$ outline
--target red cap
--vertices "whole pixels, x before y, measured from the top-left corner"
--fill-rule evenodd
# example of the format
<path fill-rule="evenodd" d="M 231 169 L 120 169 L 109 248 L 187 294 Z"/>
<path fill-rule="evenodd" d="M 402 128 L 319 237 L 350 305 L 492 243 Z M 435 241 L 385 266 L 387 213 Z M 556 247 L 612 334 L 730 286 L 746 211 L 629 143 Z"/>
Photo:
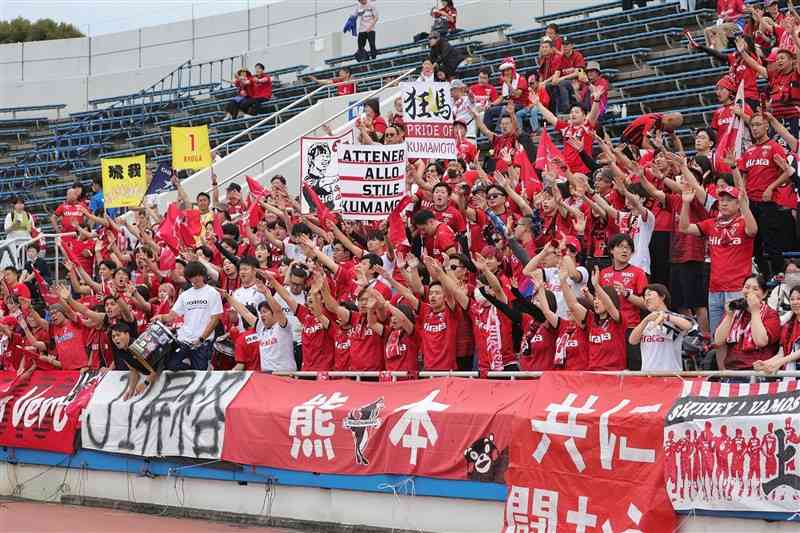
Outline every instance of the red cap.
<path fill-rule="evenodd" d="M 565 239 L 565 245 L 573 248 L 576 252 L 580 253 L 582 248 L 580 242 L 578 238 L 574 236 L 567 236 Z"/>
<path fill-rule="evenodd" d="M 729 186 L 717 187 L 717 196 L 720 196 L 722 194 L 726 194 L 734 198 L 734 199 L 738 199 L 740 193 L 738 188 Z"/>
<path fill-rule="evenodd" d="M 501 256 L 497 248 L 493 246 L 487 245 L 482 249 L 481 254 L 484 258 L 494 257 L 495 259 L 500 260 Z"/>
<path fill-rule="evenodd" d="M 717 83 L 717 87 L 724 88 L 732 92 L 738 91 L 734 80 L 730 77 L 726 75 L 721 78 Z"/>

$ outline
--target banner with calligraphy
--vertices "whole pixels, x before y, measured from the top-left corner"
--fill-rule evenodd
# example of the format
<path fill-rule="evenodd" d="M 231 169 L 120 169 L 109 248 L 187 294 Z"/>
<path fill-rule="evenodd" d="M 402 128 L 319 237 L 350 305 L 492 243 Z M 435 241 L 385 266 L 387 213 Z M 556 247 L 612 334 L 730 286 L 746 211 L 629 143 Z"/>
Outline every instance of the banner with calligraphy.
<path fill-rule="evenodd" d="M 28 377 L 18 377 L 15 372 L 0 372 L 0 446 L 34 449 L 65 453 L 73 453 L 75 449 L 75 439 L 82 410 L 86 405 L 99 378 L 95 372 L 80 373 L 76 371 L 36 371 Z"/>
<path fill-rule="evenodd" d="M 529 404 L 537 388 L 536 382 L 489 381 L 448 378 L 402 382 L 360 383 L 347 380 L 299 381 L 260 374 L 254 375 L 227 411 L 228 429 L 221 459 L 239 463 L 314 472 L 345 474 L 390 474 L 413 475 L 503 483 L 508 457 L 512 419 L 520 404 Z"/>
<path fill-rule="evenodd" d="M 300 180 L 301 186 L 307 184 L 316 194 L 324 206 L 331 211 L 340 211 L 342 199 L 339 181 L 338 150 L 340 144 L 352 144 L 354 137 L 353 130 L 351 129 L 346 132 L 337 136 L 315 137 L 307 136 L 300 138 Z M 307 197 L 308 193 L 304 190 L 301 196 L 301 213 L 307 214 L 315 211 L 314 202 Z"/>
<path fill-rule="evenodd" d="M 178 456 L 215 459 L 219 458 L 226 434 L 226 410 L 250 377 L 251 372 L 226 372 L 220 371 L 198 372 L 187 371 L 162 373 L 157 380 L 140 395 L 125 399 L 128 373 L 119 371 L 108 373 L 95 391 L 86 410 L 82 433 L 82 447 L 89 449 L 145 456 Z"/>
<path fill-rule="evenodd" d="M 138 207 L 142 200 L 148 188 L 148 183 L 146 173 L 146 155 L 118 158 L 101 158 L 102 183 L 104 196 L 104 204 L 107 208 L 114 207 Z"/>
<path fill-rule="evenodd" d="M 401 83 L 404 114 L 403 118 L 406 131 L 405 135 L 409 158 L 457 159 L 457 151 L 453 125 L 455 114 L 449 83 L 416 81 L 409 83 Z"/>
<path fill-rule="evenodd" d="M 773 520 L 798 520 L 800 493 L 800 393 L 797 380 L 783 380 L 778 382 L 733 384 L 696 381 L 686 383 L 682 397 L 677 400 L 666 415 L 663 437 L 665 476 L 666 487 L 673 506 L 677 512 L 738 516 L 746 515 Z"/>
<path fill-rule="evenodd" d="M 341 192 L 341 214 L 344 219 L 357 220 L 385 220 L 406 193 L 405 171 L 406 163 L 406 144 L 383 145 L 379 144 L 367 145 L 342 144 L 338 146 L 339 185 Z"/>
<path fill-rule="evenodd" d="M 665 414 L 681 391 L 681 380 L 597 375 L 574 372 L 549 372 L 539 380 L 536 395 L 519 408 L 523 414 L 514 421 L 509 468 L 506 477 L 508 493 L 505 511 L 505 533 L 575 531 L 619 532 L 623 531 L 674 532 L 677 526 L 676 516 L 670 505 L 664 485 L 664 453 L 659 445 Z"/>

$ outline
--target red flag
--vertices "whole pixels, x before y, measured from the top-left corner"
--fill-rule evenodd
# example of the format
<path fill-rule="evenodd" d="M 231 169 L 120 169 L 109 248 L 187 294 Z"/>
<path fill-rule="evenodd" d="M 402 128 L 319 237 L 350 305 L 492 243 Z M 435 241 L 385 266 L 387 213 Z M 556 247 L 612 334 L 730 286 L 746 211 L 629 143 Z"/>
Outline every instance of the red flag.
<path fill-rule="evenodd" d="M 162 247 L 158 265 L 160 271 L 164 272 L 172 270 L 175 266 L 176 262 L 176 256 L 172 249 L 168 247 Z"/>
<path fill-rule="evenodd" d="M 222 213 L 218 212 L 214 214 L 212 222 L 214 232 L 217 238 L 221 240 L 223 238 L 222 221 L 223 217 Z"/>
<path fill-rule="evenodd" d="M 542 170 L 546 168 L 548 163 L 557 159 L 564 160 L 563 156 L 551 139 L 546 129 L 543 129 L 540 138 L 539 144 L 537 150 L 535 168 L 537 170 Z"/>
<path fill-rule="evenodd" d="M 246 180 L 248 185 L 250 196 L 252 197 L 254 196 L 260 198 L 266 195 L 268 193 L 265 189 L 258 181 L 254 179 L 249 176 L 246 176 Z"/>
<path fill-rule="evenodd" d="M 302 186 L 307 199 L 310 200 L 314 207 L 314 211 L 323 228 L 327 227 L 326 220 L 336 221 L 335 216 L 331 212 L 322 202 L 314 190 L 305 181 Z"/>
<path fill-rule="evenodd" d="M 412 198 L 406 194 L 399 202 L 388 216 L 388 234 L 389 242 L 396 248 L 403 246 L 408 247 L 410 246 L 408 242 L 404 224 L 401 215 L 402 211 L 412 202 Z"/>
<path fill-rule="evenodd" d="M 194 209 L 191 209 L 183 211 L 183 215 L 184 219 L 183 223 L 187 228 L 189 232 L 193 235 L 199 235 L 202 230 L 201 214 L 200 214 L 199 210 Z"/>
<path fill-rule="evenodd" d="M 523 192 L 523 197 L 529 191 L 537 192 L 541 191 L 541 183 L 538 174 L 531 163 L 525 150 L 520 150 L 515 155 L 512 164 L 520 167 L 520 179 L 521 189 Z"/>
<path fill-rule="evenodd" d="M 247 222 L 251 228 L 255 228 L 264 215 L 264 210 L 259 201 L 251 199 L 250 201 L 250 205 L 248 208 L 248 215 Z"/>
<path fill-rule="evenodd" d="M 724 158 L 728 151 L 734 150 L 734 159 L 737 160 L 741 155 L 743 147 L 743 141 L 744 127 L 742 119 L 735 115 L 726 129 L 719 138 L 717 144 L 713 159 L 714 168 L 717 172 L 724 173 L 733 171 L 728 165 L 724 163 Z M 733 106 L 741 106 L 744 110 L 744 80 L 739 85 Z"/>
<path fill-rule="evenodd" d="M 178 241 L 176 235 L 175 236 L 177 223 L 181 213 L 181 211 L 177 203 L 174 202 L 169 205 L 158 231 L 159 236 L 167 246 L 168 246 L 175 252 L 178 248 Z"/>

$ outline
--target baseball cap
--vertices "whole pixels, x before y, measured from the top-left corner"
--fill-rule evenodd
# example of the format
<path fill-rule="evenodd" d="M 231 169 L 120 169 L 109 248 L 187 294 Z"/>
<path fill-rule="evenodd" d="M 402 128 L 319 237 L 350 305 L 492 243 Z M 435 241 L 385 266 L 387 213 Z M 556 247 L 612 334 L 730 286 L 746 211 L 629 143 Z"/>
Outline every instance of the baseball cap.
<path fill-rule="evenodd" d="M 572 45 L 574 44 L 570 38 L 566 35 L 562 35 L 561 38 L 562 45 Z"/>
<path fill-rule="evenodd" d="M 737 187 L 727 186 L 722 187 L 717 187 L 717 196 L 724 194 L 726 194 L 734 198 L 734 199 L 738 199 L 740 192 Z"/>
<path fill-rule="evenodd" d="M 600 67 L 599 63 L 596 61 L 588 61 L 585 70 L 587 71 L 591 70 L 595 70 L 599 72 L 601 70 Z"/>
<path fill-rule="evenodd" d="M 737 90 L 735 82 L 731 77 L 726 75 L 721 78 L 717 83 L 717 87 L 723 88 L 733 92 Z"/>
<path fill-rule="evenodd" d="M 455 79 L 451 81 L 451 89 L 460 88 L 466 88 L 466 84 L 461 80 L 459 79 Z"/>
<path fill-rule="evenodd" d="M 567 236 L 565 239 L 565 244 L 568 246 L 573 248 L 576 252 L 580 253 L 582 248 L 580 242 L 578 238 L 574 236 Z"/>

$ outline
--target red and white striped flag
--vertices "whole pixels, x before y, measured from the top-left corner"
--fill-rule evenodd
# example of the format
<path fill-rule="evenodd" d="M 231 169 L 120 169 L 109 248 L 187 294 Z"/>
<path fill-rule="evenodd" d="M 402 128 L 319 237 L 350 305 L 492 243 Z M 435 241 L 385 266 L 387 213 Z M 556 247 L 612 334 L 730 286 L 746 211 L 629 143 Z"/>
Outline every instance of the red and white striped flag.
<path fill-rule="evenodd" d="M 731 172 L 732 169 L 724 163 L 725 156 L 729 150 L 733 149 L 734 155 L 734 160 L 738 160 L 742 153 L 743 149 L 744 122 L 740 116 L 735 115 L 728 127 L 718 140 L 717 144 L 717 148 L 714 155 L 714 166 L 717 172 Z M 738 88 L 734 103 L 734 106 L 743 109 L 745 105 L 744 96 L 744 81 L 741 81 Z"/>

